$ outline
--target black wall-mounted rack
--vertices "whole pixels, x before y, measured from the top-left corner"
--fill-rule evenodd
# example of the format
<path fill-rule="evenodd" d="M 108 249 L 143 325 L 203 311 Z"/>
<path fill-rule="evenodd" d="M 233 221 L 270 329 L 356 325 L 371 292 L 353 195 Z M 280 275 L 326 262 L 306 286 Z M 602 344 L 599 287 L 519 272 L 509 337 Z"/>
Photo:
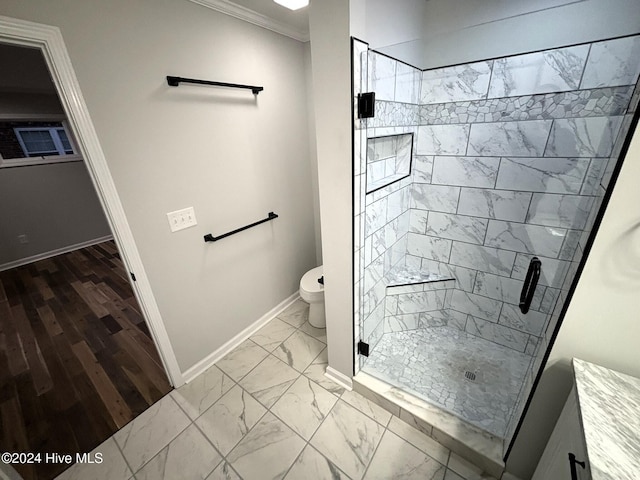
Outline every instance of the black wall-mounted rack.
<path fill-rule="evenodd" d="M 195 79 L 179 77 L 175 76 L 167 76 L 167 82 L 169 86 L 177 87 L 181 83 L 189 83 L 205 85 L 219 86 L 224 87 L 246 89 L 250 89 L 254 95 L 257 95 L 259 92 L 264 90 L 264 87 L 260 86 L 255 86 L 212 81 Z"/>
<path fill-rule="evenodd" d="M 212 234 L 208 234 L 204 236 L 204 242 L 214 242 L 235 234 L 253 227 L 258 225 L 278 218 L 278 215 L 273 212 L 269 212 L 267 218 L 261 220 L 229 232 L 216 237 L 215 238 Z"/>

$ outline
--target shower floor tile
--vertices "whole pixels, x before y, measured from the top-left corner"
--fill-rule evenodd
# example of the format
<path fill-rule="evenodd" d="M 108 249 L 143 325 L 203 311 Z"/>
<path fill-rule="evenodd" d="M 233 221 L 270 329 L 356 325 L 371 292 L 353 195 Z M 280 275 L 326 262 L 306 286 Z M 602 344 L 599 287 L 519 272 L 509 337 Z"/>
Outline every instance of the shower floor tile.
<path fill-rule="evenodd" d="M 504 439 L 507 424 L 525 376 L 531 357 L 523 353 L 492 343 L 451 327 L 430 328 L 385 334 L 367 359 L 363 371 L 392 384 L 400 386 L 405 390 L 443 408 L 466 421 Z"/>

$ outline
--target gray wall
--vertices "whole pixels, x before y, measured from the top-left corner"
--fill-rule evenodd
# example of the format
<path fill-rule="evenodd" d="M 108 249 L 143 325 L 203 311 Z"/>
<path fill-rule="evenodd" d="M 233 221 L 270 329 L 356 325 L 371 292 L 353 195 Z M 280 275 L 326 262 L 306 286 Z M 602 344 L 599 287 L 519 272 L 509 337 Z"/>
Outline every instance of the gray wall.
<path fill-rule="evenodd" d="M 0 221 L 3 225 L 0 229 L 0 266 L 38 255 L 90 241 L 111 235 L 111 232 L 83 161 L 54 164 L 0 169 Z M 29 241 L 26 245 L 17 241 L 20 234 L 26 234 Z"/>
<path fill-rule="evenodd" d="M 199 362 L 297 290 L 301 276 L 316 263 L 307 123 L 304 44 L 184 0 L 130 2 L 119 0 L 109 2 L 69 0 L 62 5 L 40 0 L 29 2 L 3 0 L 0 14 L 60 27 L 81 88 L 182 372 Z M 166 86 L 166 74 L 264 86 L 265 90 L 256 98 L 250 92 L 184 85 L 176 88 Z M 202 238 L 205 233 L 219 234 L 264 217 L 269 210 L 278 213 L 281 218 L 216 244 L 205 244 Z M 193 205 L 199 225 L 176 233 L 170 233 L 166 213 Z"/>
<path fill-rule="evenodd" d="M 0 267 L 9 267 L 22 260 L 80 244 L 111 235 L 110 229 L 83 161 L 33 166 L 0 168 Z M 39 115 L 65 115 L 56 94 L 7 91 L 0 93 L 0 118 L 7 120 L 27 117 L 31 120 L 37 119 Z M 24 49 L 31 61 L 21 64 L 18 53 L 23 50 L 14 48 L 11 55 L 2 57 L 5 66 L 13 72 L 11 78 L 5 79 L 3 88 L 14 90 L 23 78 L 30 78 L 40 92 L 53 88 L 42 57 L 32 55 L 32 49 Z M 28 236 L 28 244 L 19 243 L 18 236 L 23 234 Z M 22 68 L 21 77 L 18 73 L 16 66 Z"/>

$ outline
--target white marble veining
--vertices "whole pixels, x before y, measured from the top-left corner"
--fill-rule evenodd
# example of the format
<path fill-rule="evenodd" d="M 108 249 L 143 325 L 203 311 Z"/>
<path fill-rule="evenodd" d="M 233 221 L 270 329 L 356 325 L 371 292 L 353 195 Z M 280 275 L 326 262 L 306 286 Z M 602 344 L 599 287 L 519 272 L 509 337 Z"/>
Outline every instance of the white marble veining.
<path fill-rule="evenodd" d="M 443 464 L 428 456 L 409 443 L 393 433 L 387 430 L 384 434 L 376 452 L 364 477 L 365 480 L 386 480 L 390 478 L 412 480 L 443 480 L 446 468 Z"/>
<path fill-rule="evenodd" d="M 636 83 L 640 70 L 640 36 L 635 36 L 593 43 L 591 49 L 580 88 L 591 88 L 603 86 L 629 85 Z"/>
<path fill-rule="evenodd" d="M 603 158 L 592 158 L 585 176 L 584 182 L 580 191 L 580 194 L 585 195 L 597 195 L 599 185 L 607 166 L 609 162 L 609 159 Z"/>
<path fill-rule="evenodd" d="M 436 156 L 433 165 L 432 183 L 448 185 L 476 187 L 493 188 L 495 184 L 499 165 L 501 160 L 496 157 L 448 157 Z"/>
<path fill-rule="evenodd" d="M 325 344 L 313 337 L 299 330 L 294 333 L 277 347 L 273 354 L 291 367 L 300 372 L 304 371 L 325 347 Z"/>
<path fill-rule="evenodd" d="M 475 188 L 462 188 L 460 194 L 458 209 L 459 214 L 475 216 L 486 218 L 511 221 L 522 222 L 525 220 L 527 211 L 531 197 L 531 193 L 512 191 L 506 191 Z M 512 183 L 508 188 L 515 188 Z M 502 159 L 503 162 L 508 159 Z"/>
<path fill-rule="evenodd" d="M 467 142 L 469 138 L 469 125 L 434 125 L 432 126 L 422 126 L 418 127 L 417 155 L 465 155 L 467 147 Z"/>
<path fill-rule="evenodd" d="M 412 169 L 413 175 L 413 183 L 431 183 L 434 157 L 432 156 L 415 155 L 413 161 L 413 165 Z"/>
<path fill-rule="evenodd" d="M 520 294 L 524 281 L 491 274 L 483 272 L 478 272 L 474 288 L 474 293 L 484 296 L 516 305 L 520 304 L 519 303 Z M 542 289 L 536 289 L 534 296 L 533 304 L 540 301 L 542 294 Z"/>
<path fill-rule="evenodd" d="M 174 399 L 192 420 L 198 417 L 233 386 L 233 382 L 230 378 L 214 365 L 188 383 L 171 392 L 171 395 Z"/>
<path fill-rule="evenodd" d="M 445 290 L 439 290 L 437 291 L 425 291 L 398 295 L 398 313 L 417 313 L 445 309 L 445 299 L 446 295 Z"/>
<path fill-rule="evenodd" d="M 299 329 L 300 331 L 305 333 L 315 338 L 321 342 L 325 344 L 327 343 L 327 339 L 326 328 L 317 328 L 313 326 L 308 322 L 304 323 Z"/>
<path fill-rule="evenodd" d="M 113 435 L 115 440 L 133 471 L 136 471 L 152 458 L 167 444 L 189 425 L 190 420 L 173 399 L 169 394 L 153 405 Z"/>
<path fill-rule="evenodd" d="M 422 75 L 421 104 L 443 103 L 486 98 L 491 72 L 492 61 L 487 62 L 481 62 L 424 71 Z"/>
<path fill-rule="evenodd" d="M 365 236 L 369 236 L 374 232 L 385 226 L 387 222 L 386 218 L 387 212 L 387 198 L 385 197 L 368 205 L 367 204 L 365 211 Z M 298 326 L 304 322 L 300 322 L 297 326 Z"/>
<path fill-rule="evenodd" d="M 325 348 L 304 372 L 304 376 L 312 380 L 336 396 L 340 396 L 344 390 L 341 386 L 329 379 L 325 374 L 326 368 L 328 364 L 327 353 L 327 349 Z"/>
<path fill-rule="evenodd" d="M 226 461 L 222 461 L 219 465 L 205 480 L 242 480 L 233 469 Z"/>
<path fill-rule="evenodd" d="M 451 242 L 450 240 L 429 236 L 410 233 L 408 235 L 408 242 L 407 253 L 417 256 L 445 262 L 448 260 L 451 247 Z"/>
<path fill-rule="evenodd" d="M 260 364 L 241 380 L 239 384 L 260 402 L 268 408 L 270 408 L 299 376 L 299 373 L 282 361 L 272 355 L 268 355 Z"/>
<path fill-rule="evenodd" d="M 298 299 L 291 305 L 276 317 L 297 328 L 304 324 L 308 319 L 309 305 L 301 299 Z"/>
<path fill-rule="evenodd" d="M 140 470 L 135 474 L 136 480 L 173 480 L 178 478 L 199 479 L 205 479 L 223 459 L 196 426 L 192 424 L 163 449 Z"/>
<path fill-rule="evenodd" d="M 387 312 L 383 320 L 383 333 L 387 333 L 399 331 L 405 331 L 415 329 L 419 327 L 421 313 L 416 313 L 396 315 L 397 305 L 393 312 Z"/>
<path fill-rule="evenodd" d="M 502 441 L 497 437 L 480 428 L 462 420 L 457 416 L 438 406 L 412 393 L 407 393 L 402 385 L 393 379 L 391 383 L 379 379 L 361 370 L 354 378 L 354 385 L 366 395 L 381 401 L 386 404 L 392 404 L 400 408 L 399 418 L 405 423 L 431 437 L 440 444 L 453 450 L 462 452 L 483 470 L 500 476 L 505 467 L 502 461 Z M 409 437 L 404 438 L 429 455 L 433 455 L 431 451 L 426 451 Z M 507 361 L 506 365 L 513 366 Z"/>
<path fill-rule="evenodd" d="M 244 480 L 260 480 L 281 479 L 305 446 L 305 441 L 271 413 L 267 412 L 251 431 L 243 438 L 227 457 L 228 461 Z"/>
<path fill-rule="evenodd" d="M 583 180 L 589 164 L 589 159 L 571 158 L 502 158 L 495 188 L 552 193 L 569 193 L 576 194 L 580 192 Z"/>
<path fill-rule="evenodd" d="M 411 190 L 411 196 L 410 207 L 426 210 L 452 213 L 456 213 L 457 206 L 460 193 L 460 187 L 455 187 L 438 185 L 422 184 L 414 184 Z"/>
<path fill-rule="evenodd" d="M 270 410 L 298 434 L 308 441 L 337 401 L 337 397 L 306 377 L 300 376 Z"/>
<path fill-rule="evenodd" d="M 409 231 L 416 233 L 424 234 L 426 232 L 426 228 L 428 219 L 428 210 L 410 209 L 410 222 Z"/>
<path fill-rule="evenodd" d="M 307 480 L 311 479 L 318 480 L 350 480 L 340 469 L 310 445 L 307 445 L 287 474 L 284 480 Z"/>
<path fill-rule="evenodd" d="M 466 313 L 496 323 L 499 317 L 502 306 L 502 302 L 497 300 L 466 292 L 458 289 L 454 290 L 451 305 L 452 309 L 462 313 Z"/>
<path fill-rule="evenodd" d="M 558 254 L 558 258 L 564 260 L 572 260 L 581 238 L 583 232 L 579 230 L 569 230 L 566 235 L 566 237 L 559 255 Z"/>
<path fill-rule="evenodd" d="M 266 409 L 249 394 L 239 386 L 235 386 L 201 416 L 195 422 L 219 452 L 226 456 L 233 448 L 249 431 L 265 413 Z"/>
<path fill-rule="evenodd" d="M 388 195 L 387 202 L 386 223 L 391 221 L 409 209 L 409 205 L 408 188 L 403 188 Z"/>
<path fill-rule="evenodd" d="M 394 385 L 400 384 L 403 389 L 456 415 L 468 422 L 501 437 L 504 433 L 508 413 L 515 403 L 529 359 L 528 356 L 450 327 L 437 327 L 427 329 L 385 334 L 366 362 L 364 371 Z M 476 372 L 476 382 L 465 379 L 465 371 Z"/>
<path fill-rule="evenodd" d="M 579 45 L 577 46 L 502 58 L 494 61 L 488 97 L 504 97 L 574 90 L 578 88 L 589 49 L 589 45 Z"/>
<path fill-rule="evenodd" d="M 215 364 L 215 365 L 237 382 L 244 376 L 267 356 L 268 352 L 250 340 L 246 340 Z"/>
<path fill-rule="evenodd" d="M 96 458 L 96 453 L 102 453 L 103 463 L 77 463 L 71 466 L 56 478 L 56 480 L 85 480 L 89 478 L 96 480 L 128 480 L 132 477 L 132 473 L 117 445 L 113 438 L 111 437 L 94 449 L 90 454 L 90 458 Z"/>
<path fill-rule="evenodd" d="M 430 212 L 427 224 L 426 234 L 436 237 L 467 242 L 477 244 L 482 244 L 486 233 L 488 220 L 482 218 L 459 215 L 436 212 Z"/>
<path fill-rule="evenodd" d="M 295 327 L 277 318 L 272 320 L 250 337 L 252 341 L 269 351 L 273 351 L 277 346 L 295 331 Z"/>
<path fill-rule="evenodd" d="M 569 262 L 551 258 L 537 256 L 541 262 L 541 271 L 539 279 L 539 285 L 552 286 L 557 288 L 561 287 L 569 267 Z M 512 278 L 524 280 L 531 260 L 534 256 L 532 255 L 518 253 L 513 266 Z"/>
<path fill-rule="evenodd" d="M 527 217 L 527 223 L 549 226 L 553 226 L 571 229 L 584 229 L 585 225 L 593 204 L 594 198 L 589 196 L 534 193 Z"/>
<path fill-rule="evenodd" d="M 378 405 L 357 392 L 352 390 L 351 391 L 347 390 L 342 394 L 341 399 L 380 424 L 386 427 L 391 419 L 392 414 Z"/>
<path fill-rule="evenodd" d="M 429 270 L 424 270 L 406 265 L 400 265 L 386 274 L 386 279 L 388 287 L 389 288 L 400 285 L 432 283 L 446 282 L 447 281 L 452 280 L 452 276 L 447 274 L 443 274 Z"/>
<path fill-rule="evenodd" d="M 520 156 L 524 157 L 541 156 L 544 152 L 552 121 L 548 120 L 534 120 L 532 121 L 522 121 L 491 123 L 478 123 L 472 124 L 469 136 L 469 145 L 467 155 L 488 156 Z"/>
<path fill-rule="evenodd" d="M 499 275 L 510 276 L 516 255 L 515 252 L 489 247 L 454 241 L 452 245 L 450 260 L 451 264 L 469 268 Z"/>
<path fill-rule="evenodd" d="M 593 480 L 633 480 L 637 478 L 640 455 L 640 379 L 636 378 L 574 358 L 573 364 L 579 407 L 586 444 L 589 464 Z"/>
<path fill-rule="evenodd" d="M 485 245 L 520 252 L 537 254 L 550 257 L 557 257 L 563 242 L 566 230 L 562 228 L 551 227 L 490 220 L 485 241 Z"/>
<path fill-rule="evenodd" d="M 536 311 L 530 309 L 527 314 L 523 314 L 518 306 L 505 303 L 502 308 L 499 319 L 499 324 L 504 325 L 522 332 L 526 332 L 538 336 L 542 335 L 547 318 L 546 314 Z"/>
<path fill-rule="evenodd" d="M 467 321 L 465 331 L 473 335 L 520 352 L 524 352 L 528 341 L 529 336 L 522 332 L 499 324 L 469 315 Z"/>
<path fill-rule="evenodd" d="M 312 438 L 310 444 L 353 479 L 361 479 L 365 470 L 372 458 L 384 432 L 384 427 L 351 406 L 342 401 L 338 402 Z"/>
<path fill-rule="evenodd" d="M 396 416 L 392 416 L 387 429 L 404 439 L 417 448 L 439 462 L 446 465 L 449 457 L 449 451 L 448 449 L 420 431 L 412 427 L 407 423 L 401 420 Z"/>
<path fill-rule="evenodd" d="M 606 157 L 610 155 L 622 121 L 622 116 L 606 117 L 572 118 L 554 120 L 545 153 L 546 157 Z"/>

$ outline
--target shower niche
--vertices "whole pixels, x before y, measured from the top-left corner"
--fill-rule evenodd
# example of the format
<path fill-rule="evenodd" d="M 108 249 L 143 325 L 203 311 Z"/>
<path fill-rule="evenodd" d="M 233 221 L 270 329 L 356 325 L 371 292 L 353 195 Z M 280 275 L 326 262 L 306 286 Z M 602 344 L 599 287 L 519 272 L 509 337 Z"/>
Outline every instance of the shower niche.
<path fill-rule="evenodd" d="M 354 111 L 359 93 L 375 91 L 375 117 L 354 119 L 354 345 L 361 341 L 369 346 L 369 356 L 355 354 L 355 389 L 368 382 L 385 401 L 451 448 L 460 442 L 477 456 L 472 459 L 497 477 L 561 313 L 637 107 L 640 35 L 613 39 L 424 71 L 368 48 L 366 43 L 352 39 Z M 540 259 L 540 277 L 525 314 L 518 308 L 532 258 Z"/>
<path fill-rule="evenodd" d="M 385 187 L 404 178 L 407 178 L 411 173 L 411 165 L 413 146 L 413 133 L 408 134 L 390 135 L 379 137 L 367 138 L 367 162 L 366 185 L 366 193 L 368 194 Z"/>

